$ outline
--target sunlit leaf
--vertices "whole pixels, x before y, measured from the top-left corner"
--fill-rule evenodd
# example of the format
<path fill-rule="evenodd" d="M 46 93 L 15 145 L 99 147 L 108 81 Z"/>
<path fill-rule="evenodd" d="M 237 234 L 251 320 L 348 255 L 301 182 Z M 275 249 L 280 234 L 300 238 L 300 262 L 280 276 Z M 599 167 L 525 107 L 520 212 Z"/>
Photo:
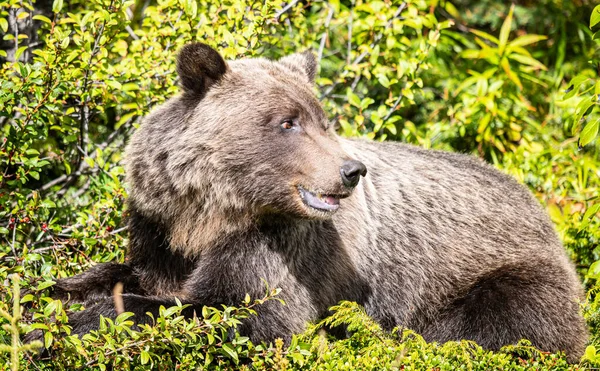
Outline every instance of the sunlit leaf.
<path fill-rule="evenodd" d="M 63 5 L 63 0 L 54 0 L 53 3 L 52 7 L 52 11 L 55 13 L 59 13 L 62 9 Z"/>
<path fill-rule="evenodd" d="M 599 23 L 600 23 L 600 5 L 597 5 L 593 10 L 590 19 L 590 29 Z"/>
<path fill-rule="evenodd" d="M 523 35 L 518 37 L 509 43 L 508 45 L 512 47 L 523 46 L 529 45 L 538 42 L 542 40 L 546 40 L 547 36 L 542 35 L 528 34 L 527 35 Z"/>
<path fill-rule="evenodd" d="M 513 53 L 508 56 L 508 58 L 527 65 L 543 70 L 547 70 L 547 67 L 540 62 L 535 59 L 534 58 L 519 54 Z"/>
<path fill-rule="evenodd" d="M 493 43 L 497 45 L 498 45 L 500 41 L 494 36 L 482 31 L 474 29 L 469 29 L 469 31 L 482 38 L 492 42 Z"/>
<path fill-rule="evenodd" d="M 598 133 L 599 129 L 600 121 L 600 117 L 594 121 L 590 122 L 585 126 L 580 135 L 579 142 L 579 146 L 582 147 L 592 142 L 596 137 Z"/>
<path fill-rule="evenodd" d="M 592 96 L 592 98 L 586 98 L 581 101 L 576 108 L 574 118 L 573 118 L 575 125 L 579 124 L 579 123 L 589 109 L 591 107 L 595 104 L 595 100 Z"/>
<path fill-rule="evenodd" d="M 511 70 L 510 65 L 508 61 L 508 59 L 503 59 L 501 63 L 501 65 L 506 74 L 508 78 L 516 84 L 519 88 L 520 89 L 522 89 L 522 84 L 518 76 Z"/>
<path fill-rule="evenodd" d="M 499 38 L 499 43 L 498 43 L 500 54 L 502 54 L 507 44 L 511 29 L 512 25 L 512 19 L 515 6 L 516 5 L 512 4 L 508 14 L 502 25 Z"/>
<path fill-rule="evenodd" d="M 0 29 L 4 32 L 6 33 L 8 30 L 8 21 L 4 18 L 0 18 Z"/>

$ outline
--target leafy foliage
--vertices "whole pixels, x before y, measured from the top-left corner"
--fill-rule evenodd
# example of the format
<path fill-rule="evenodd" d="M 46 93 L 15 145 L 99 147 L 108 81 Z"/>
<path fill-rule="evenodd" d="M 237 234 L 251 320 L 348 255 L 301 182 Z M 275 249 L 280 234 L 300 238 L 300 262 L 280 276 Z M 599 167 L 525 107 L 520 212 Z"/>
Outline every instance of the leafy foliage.
<path fill-rule="evenodd" d="M 343 136 L 365 136 L 375 140 L 399 140 L 424 146 L 471 153 L 481 156 L 530 187 L 549 212 L 588 289 L 588 299 L 582 305 L 594 336 L 581 366 L 599 364 L 600 299 L 596 283 L 600 277 L 600 183 L 598 127 L 600 123 L 599 37 L 600 9 L 589 1 L 543 0 L 512 5 L 498 0 L 325 1 L 258 2 L 195 0 L 107 0 L 39 1 L 7 0 L 0 4 L 0 209 L 0 278 L 5 282 L 0 309 L 8 314 L 16 296 L 8 287 L 8 275 L 18 274 L 29 293 L 20 302 L 30 308 L 19 322 L 16 311 L 0 320 L 9 326 L 0 331 L 0 347 L 20 356 L 20 369 L 88 368 L 163 369 L 381 369 L 461 368 L 474 369 L 571 369 L 561 356 L 541 353 L 524 344 L 492 354 L 471 343 L 428 344 L 410 331 L 385 333 L 354 304 L 342 302 L 328 319 L 295 338 L 288 348 L 282 344 L 254 344 L 234 333 L 236 325 L 265 300 L 274 300 L 272 291 L 257 301 L 248 300 L 237 308 L 207 308 L 193 321 L 180 317 L 182 306 L 164 309 L 153 327 L 134 328 L 125 313 L 115 321 L 105 320 L 101 329 L 80 339 L 70 335 L 67 313 L 82 309 L 47 298 L 45 291 L 56 279 L 77 274 L 96 262 L 123 261 L 127 237 L 123 222 L 127 192 L 123 185 L 122 148 L 145 114 L 178 91 L 173 56 L 183 44 L 198 39 L 220 50 L 227 59 L 257 56 L 275 58 L 311 47 L 321 63 L 316 92 Z M 31 355 L 14 342 L 14 332 L 45 330 L 44 345 L 58 350 L 49 359 L 32 361 Z M 319 331 L 324 326 L 348 326 L 353 335 L 338 341 Z M 0 364 L 9 364 L 10 354 L 0 353 Z"/>

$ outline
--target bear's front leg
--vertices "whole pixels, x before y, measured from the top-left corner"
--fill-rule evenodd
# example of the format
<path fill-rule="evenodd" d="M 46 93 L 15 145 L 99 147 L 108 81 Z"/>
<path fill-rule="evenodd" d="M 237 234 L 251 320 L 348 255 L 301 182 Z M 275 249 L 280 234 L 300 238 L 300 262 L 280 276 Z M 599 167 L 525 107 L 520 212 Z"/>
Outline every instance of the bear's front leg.
<path fill-rule="evenodd" d="M 64 302 L 75 303 L 80 303 L 93 302 L 105 297 L 112 296 L 115 286 L 119 283 L 123 283 L 122 292 L 126 293 L 145 294 L 140 287 L 138 278 L 131 267 L 127 264 L 107 263 L 96 265 L 84 272 L 75 276 L 58 280 L 56 284 L 53 288 L 52 297 L 60 300 Z"/>
<path fill-rule="evenodd" d="M 280 293 L 274 298 L 253 307 L 257 314 L 242 321 L 239 331 L 256 343 L 263 341 L 269 342 L 281 337 L 285 341 L 291 340 L 292 335 L 304 331 L 307 323 L 319 319 L 335 301 L 325 303 L 317 299 L 318 295 L 299 279 L 286 263 L 281 255 L 261 248 L 263 246 L 254 246 L 250 248 L 246 245 L 243 249 L 239 246 L 235 246 L 221 252 L 207 253 L 197 262 L 197 266 L 183 285 L 183 295 L 191 302 L 219 308 L 223 305 L 239 307 L 248 294 L 252 300 L 262 299 L 270 289 L 281 289 Z"/>

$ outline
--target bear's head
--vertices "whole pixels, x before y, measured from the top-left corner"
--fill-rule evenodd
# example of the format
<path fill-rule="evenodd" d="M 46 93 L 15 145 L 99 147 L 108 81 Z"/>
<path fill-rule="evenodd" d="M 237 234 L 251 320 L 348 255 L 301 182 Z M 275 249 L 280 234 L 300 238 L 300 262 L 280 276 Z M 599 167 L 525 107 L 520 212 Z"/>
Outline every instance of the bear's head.
<path fill-rule="evenodd" d="M 349 196 L 366 171 L 364 164 L 349 157 L 342 149 L 337 137 L 312 89 L 317 67 L 313 53 L 294 54 L 275 61 L 259 58 L 225 62 L 218 52 L 200 42 L 184 46 L 178 55 L 177 68 L 183 93 L 166 103 L 146 118 L 143 124 L 133 137 L 127 150 L 127 169 L 131 190 L 131 204 L 146 215 L 156 217 L 170 225 L 173 235 L 188 235 L 176 243 L 189 244 L 193 238 L 206 239 L 210 233 L 223 234 L 263 218 L 284 216 L 305 219 L 328 219 L 340 206 L 340 200 Z"/>

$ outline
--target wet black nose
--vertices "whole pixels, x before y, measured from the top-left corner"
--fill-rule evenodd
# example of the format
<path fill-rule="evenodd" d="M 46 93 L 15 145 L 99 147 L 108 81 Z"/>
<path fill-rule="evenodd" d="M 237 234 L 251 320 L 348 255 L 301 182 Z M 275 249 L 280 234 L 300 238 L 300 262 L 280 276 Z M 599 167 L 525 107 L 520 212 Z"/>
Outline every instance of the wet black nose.
<path fill-rule="evenodd" d="M 349 188 L 355 187 L 358 183 L 361 175 L 364 176 L 367 174 L 367 170 L 366 166 L 362 163 L 358 161 L 354 160 L 348 160 L 343 163 L 340 169 L 341 177 L 344 185 Z"/>

